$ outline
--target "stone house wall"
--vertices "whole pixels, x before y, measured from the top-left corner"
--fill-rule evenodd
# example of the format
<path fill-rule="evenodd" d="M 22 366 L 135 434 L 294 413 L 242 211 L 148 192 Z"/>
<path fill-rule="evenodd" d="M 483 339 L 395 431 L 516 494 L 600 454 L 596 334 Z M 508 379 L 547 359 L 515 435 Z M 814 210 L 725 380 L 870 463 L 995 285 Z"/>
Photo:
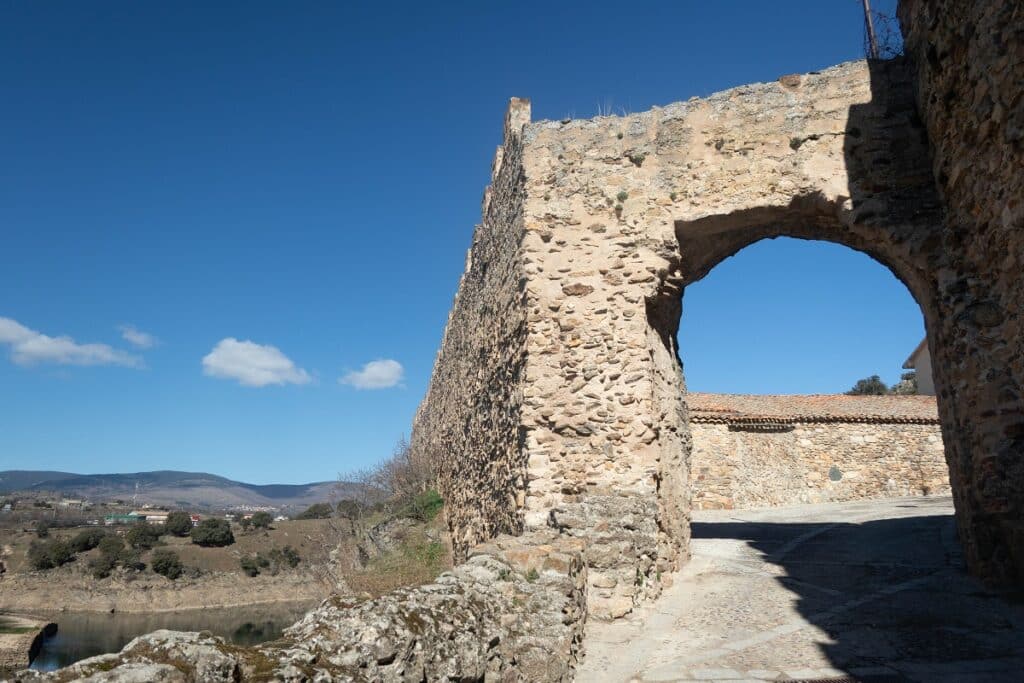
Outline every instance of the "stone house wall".
<path fill-rule="evenodd" d="M 796 423 L 765 428 L 693 421 L 691 425 L 693 508 L 698 509 L 737 509 L 889 497 L 949 494 L 948 471 L 938 424 L 818 423 Z"/>

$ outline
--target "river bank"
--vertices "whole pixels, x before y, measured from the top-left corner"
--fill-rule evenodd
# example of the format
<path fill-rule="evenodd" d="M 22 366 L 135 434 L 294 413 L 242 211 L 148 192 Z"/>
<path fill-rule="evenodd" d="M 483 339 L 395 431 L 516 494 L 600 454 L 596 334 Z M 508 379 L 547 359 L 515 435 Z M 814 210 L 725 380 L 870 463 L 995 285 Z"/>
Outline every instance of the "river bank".
<path fill-rule="evenodd" d="M 50 671 L 67 666 L 86 658 L 119 651 L 134 638 L 162 629 L 191 632 L 208 631 L 234 645 L 245 647 L 280 638 L 284 629 L 292 625 L 320 601 L 252 605 L 234 608 L 213 608 L 143 613 L 66 612 L 53 616 L 59 628 L 44 639 L 30 668 L 40 671 Z"/>
<path fill-rule="evenodd" d="M 40 649 L 45 636 L 51 634 L 56 631 L 56 625 L 48 621 L 19 616 L 7 615 L 0 615 L 0 671 L 21 669 L 27 667 Z"/>
<path fill-rule="evenodd" d="M 9 575 L 0 580 L 0 611 L 35 614 L 47 614 L 63 612 L 154 613 L 201 609 L 216 609 L 306 601 L 315 602 L 328 596 L 329 590 L 310 573 L 301 571 L 285 572 L 274 576 L 266 574 L 250 577 L 231 572 L 218 572 L 171 581 L 161 576 L 144 574 L 113 577 L 98 580 L 79 572 L 52 572 Z"/>

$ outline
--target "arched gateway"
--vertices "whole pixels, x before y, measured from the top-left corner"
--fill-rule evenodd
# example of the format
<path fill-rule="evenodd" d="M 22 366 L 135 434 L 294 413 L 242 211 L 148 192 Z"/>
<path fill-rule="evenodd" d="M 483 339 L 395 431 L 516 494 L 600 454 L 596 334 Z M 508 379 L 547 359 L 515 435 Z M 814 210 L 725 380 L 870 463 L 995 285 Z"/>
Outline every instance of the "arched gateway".
<path fill-rule="evenodd" d="M 549 526 L 586 540 L 591 612 L 614 617 L 660 589 L 659 577 L 686 556 L 689 530 L 689 431 L 685 385 L 675 341 L 684 289 L 725 258 L 761 238 L 784 235 L 837 242 L 872 255 L 905 283 L 922 308 L 935 365 L 935 380 L 960 533 L 972 571 L 995 582 L 1020 581 L 1024 575 L 1023 474 L 1024 420 L 1020 277 L 1022 253 L 1021 140 L 992 140 L 987 151 L 972 148 L 974 114 L 933 96 L 937 85 L 971 102 L 981 78 L 965 60 L 945 71 L 927 58 L 916 73 L 907 60 L 848 63 L 828 70 L 735 89 L 625 117 L 531 123 L 528 101 L 512 100 L 474 239 L 427 393 L 416 419 L 412 445 L 438 462 L 453 536 L 460 551 L 502 532 Z M 936 49 L 908 34 L 908 47 L 923 52 Z M 905 1 L 902 12 L 927 12 Z"/>

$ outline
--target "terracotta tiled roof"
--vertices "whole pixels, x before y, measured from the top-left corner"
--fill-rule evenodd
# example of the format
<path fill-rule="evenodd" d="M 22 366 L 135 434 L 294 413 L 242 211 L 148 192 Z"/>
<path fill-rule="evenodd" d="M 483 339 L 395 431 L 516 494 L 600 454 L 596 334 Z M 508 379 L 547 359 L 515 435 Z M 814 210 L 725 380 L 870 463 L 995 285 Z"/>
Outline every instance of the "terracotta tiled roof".
<path fill-rule="evenodd" d="M 934 396 L 893 395 L 879 396 L 819 395 L 755 395 L 687 393 L 691 421 L 705 423 L 740 424 L 772 423 L 779 424 L 829 422 L 939 424 L 936 401 Z"/>

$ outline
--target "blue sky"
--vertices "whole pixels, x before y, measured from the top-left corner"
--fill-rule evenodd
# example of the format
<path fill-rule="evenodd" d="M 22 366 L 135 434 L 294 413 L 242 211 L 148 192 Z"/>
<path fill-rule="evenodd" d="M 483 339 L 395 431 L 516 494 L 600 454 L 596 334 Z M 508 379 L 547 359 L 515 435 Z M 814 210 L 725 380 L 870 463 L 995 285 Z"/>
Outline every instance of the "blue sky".
<path fill-rule="evenodd" d="M 258 483 L 327 480 L 385 456 L 408 427 L 425 387 L 471 236 L 508 96 L 531 97 L 535 119 L 594 116 L 599 106 L 634 112 L 745 83 L 822 68 L 861 56 L 860 0 L 749 2 L 425 3 L 97 2 L 0 2 L 0 463 L 0 468 L 57 469 L 84 472 L 172 469 L 204 470 Z M 923 333 L 921 315 L 906 289 L 869 257 L 830 244 L 778 240 L 756 244 L 724 263 L 686 293 L 680 339 L 691 390 L 744 392 L 833 392 L 872 372 L 891 382 Z"/>

